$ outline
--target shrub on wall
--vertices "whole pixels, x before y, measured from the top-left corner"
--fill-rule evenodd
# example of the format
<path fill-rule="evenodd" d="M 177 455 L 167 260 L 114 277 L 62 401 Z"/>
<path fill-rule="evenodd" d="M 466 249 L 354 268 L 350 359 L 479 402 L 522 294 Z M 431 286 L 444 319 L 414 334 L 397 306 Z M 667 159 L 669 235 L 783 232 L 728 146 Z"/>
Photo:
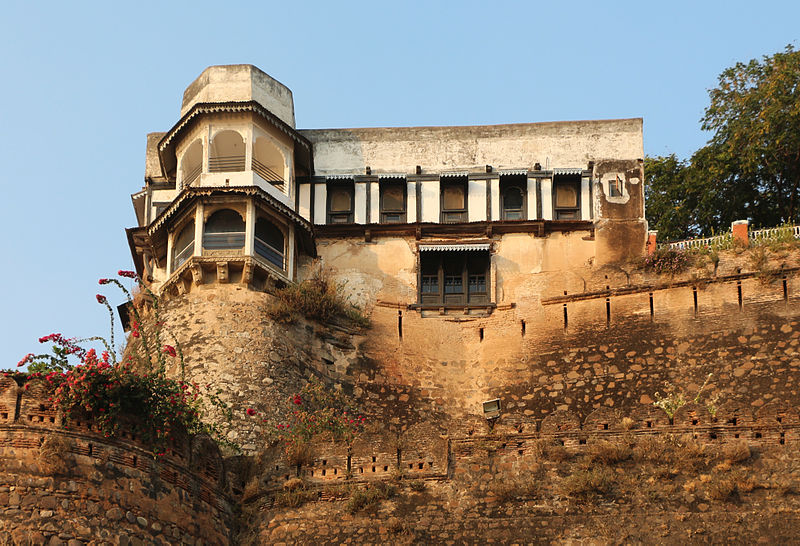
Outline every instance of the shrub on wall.
<path fill-rule="evenodd" d="M 139 309 L 145 301 L 134 303 L 130 293 L 117 279 L 100 279 L 100 285 L 115 284 L 125 293 L 134 316 L 128 354 L 120 363 L 116 359 L 113 329 L 113 312 L 105 296 L 98 294 L 95 298 L 111 312 L 111 335 L 109 340 L 94 338 L 79 340 L 54 334 L 40 338 L 41 343 L 53 343 L 52 354 L 27 355 L 17 364 L 18 368 L 30 363 L 28 372 L 3 372 L 12 376 L 27 389 L 33 381 L 44 383 L 54 407 L 63 413 L 65 423 L 74 418 L 90 419 L 106 437 L 113 437 L 123 428 L 135 432 L 152 450 L 155 455 L 163 455 L 171 439 L 183 434 L 207 434 L 222 444 L 237 449 L 235 445 L 227 441 L 220 425 L 207 423 L 204 416 L 211 405 L 230 418 L 230 410 L 216 393 L 195 384 L 167 377 L 165 372 L 168 359 L 179 359 L 182 368 L 183 357 L 179 345 L 161 345 L 163 325 L 158 318 L 158 298 L 143 285 L 135 273 L 120 270 L 119 277 L 134 279 L 147 292 L 148 302 L 155 311 L 155 323 L 147 330 L 143 329 Z M 98 355 L 95 349 L 85 350 L 79 343 L 89 340 L 100 340 L 107 350 Z M 79 362 L 73 365 L 69 358 L 76 358 Z"/>
<path fill-rule="evenodd" d="M 330 271 L 317 262 L 312 270 L 311 276 L 300 283 L 292 284 L 276 290 L 275 295 L 276 300 L 267 310 L 269 316 L 276 321 L 290 323 L 296 321 L 299 315 L 311 320 L 316 320 L 324 323 L 338 318 L 346 320 L 359 327 L 369 327 L 369 319 L 363 315 L 360 309 L 351 303 L 344 293 L 345 284 L 335 282 L 331 277 Z"/>

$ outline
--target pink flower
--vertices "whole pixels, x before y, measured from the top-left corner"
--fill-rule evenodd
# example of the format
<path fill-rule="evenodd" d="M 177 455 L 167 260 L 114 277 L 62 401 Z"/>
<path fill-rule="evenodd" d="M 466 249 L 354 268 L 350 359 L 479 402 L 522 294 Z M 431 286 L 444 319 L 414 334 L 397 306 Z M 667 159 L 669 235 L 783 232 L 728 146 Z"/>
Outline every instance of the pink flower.
<path fill-rule="evenodd" d="M 164 353 L 172 357 L 176 357 L 177 354 L 175 348 L 169 345 L 164 345 L 163 350 Z"/>
<path fill-rule="evenodd" d="M 134 279 L 137 278 L 137 274 L 133 271 L 127 270 L 120 270 L 116 273 L 121 277 L 132 278 Z"/>
<path fill-rule="evenodd" d="M 252 416 L 256 414 L 257 413 L 255 409 L 251 408 L 247 408 L 246 410 L 246 414 L 249 416 Z"/>
<path fill-rule="evenodd" d="M 98 303 L 103 304 L 107 303 L 107 300 L 105 296 L 100 294 L 96 294 L 96 298 L 98 302 Z"/>

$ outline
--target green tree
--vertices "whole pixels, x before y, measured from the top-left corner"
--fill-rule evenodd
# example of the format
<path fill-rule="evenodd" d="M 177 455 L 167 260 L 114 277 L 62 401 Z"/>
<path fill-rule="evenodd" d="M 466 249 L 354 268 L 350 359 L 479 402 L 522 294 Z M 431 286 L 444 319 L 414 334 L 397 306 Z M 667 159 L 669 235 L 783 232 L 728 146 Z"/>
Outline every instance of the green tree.
<path fill-rule="evenodd" d="M 790 45 L 782 52 L 729 67 L 718 77 L 718 86 L 709 91 L 710 103 L 701 121 L 703 129 L 715 132 L 707 146 L 698 151 L 692 159 L 692 167 L 713 182 L 713 190 L 720 195 L 708 201 L 722 208 L 704 212 L 710 222 L 722 226 L 736 219 L 748 218 L 756 224 L 769 225 L 800 222 L 800 54 Z"/>
<path fill-rule="evenodd" d="M 699 226 L 694 225 L 694 212 L 696 208 L 696 202 L 689 179 L 690 165 L 687 161 L 678 159 L 675 155 L 646 157 L 644 166 L 646 182 L 646 213 L 650 229 L 659 230 L 659 240 L 670 240 L 690 238 L 699 234 Z"/>

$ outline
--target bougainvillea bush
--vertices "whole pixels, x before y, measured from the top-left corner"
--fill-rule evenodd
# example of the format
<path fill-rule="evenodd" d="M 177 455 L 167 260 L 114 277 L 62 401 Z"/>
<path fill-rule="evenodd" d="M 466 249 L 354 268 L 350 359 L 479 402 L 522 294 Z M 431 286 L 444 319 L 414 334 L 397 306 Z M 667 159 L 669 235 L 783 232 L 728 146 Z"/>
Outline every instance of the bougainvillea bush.
<path fill-rule="evenodd" d="M 163 455 L 171 439 L 182 434 L 207 434 L 222 444 L 235 448 L 225 437 L 221 424 L 211 424 L 203 418 L 212 407 L 220 410 L 230 421 L 230 409 L 219 397 L 219 391 L 214 392 L 197 384 L 167 377 L 165 371 L 168 359 L 179 359 L 182 367 L 183 356 L 178 345 L 161 345 L 163 324 L 158 321 L 158 298 L 148 292 L 149 301 L 156 313 L 155 325 L 148 331 L 140 327 L 139 304 L 134 305 L 130 294 L 117 279 L 100 279 L 100 285 L 115 284 L 123 290 L 135 317 L 127 355 L 119 363 L 114 352 L 113 312 L 111 316 L 111 341 L 100 338 L 76 339 L 54 334 L 40 338 L 40 343 L 53 343 L 53 354 L 27 355 L 17 364 L 18 369 L 28 363 L 27 372 L 5 371 L 4 375 L 13 377 L 24 384 L 26 389 L 34 382 L 43 382 L 50 393 L 54 407 L 62 412 L 66 422 L 74 418 L 90 418 L 106 437 L 116 436 L 122 427 L 135 433 L 152 448 L 154 455 Z M 79 343 L 90 340 L 99 340 L 108 348 L 99 355 L 94 349 L 85 350 Z M 119 276 L 133 279 L 141 284 L 134 272 L 120 271 Z M 104 295 L 97 295 L 97 301 L 112 310 Z"/>
<path fill-rule="evenodd" d="M 281 443 L 289 462 L 296 465 L 305 462 L 308 448 L 313 437 L 322 434 L 329 434 L 334 440 L 350 442 L 363 430 L 366 420 L 341 390 L 334 389 L 312 378 L 299 393 L 292 395 L 288 400 L 289 410 L 286 422 L 277 424 L 272 434 L 272 439 Z M 246 412 L 250 416 L 257 417 L 259 412 L 249 407 Z"/>

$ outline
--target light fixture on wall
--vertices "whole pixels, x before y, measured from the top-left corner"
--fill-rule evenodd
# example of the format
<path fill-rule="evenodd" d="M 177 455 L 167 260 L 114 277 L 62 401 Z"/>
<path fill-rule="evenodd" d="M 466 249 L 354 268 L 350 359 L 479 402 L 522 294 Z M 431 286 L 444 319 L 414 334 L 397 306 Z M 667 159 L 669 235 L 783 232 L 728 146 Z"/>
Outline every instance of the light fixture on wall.
<path fill-rule="evenodd" d="M 367 175 L 371 175 L 371 168 L 370 166 L 366 166 L 365 170 L 366 174 Z"/>
<path fill-rule="evenodd" d="M 493 169 L 494 168 L 490 165 L 486 165 L 485 168 L 485 172 L 488 173 L 492 173 Z"/>
<path fill-rule="evenodd" d="M 539 171 L 541 170 L 541 164 L 537 162 L 534 166 L 534 170 Z"/>
<path fill-rule="evenodd" d="M 484 418 L 491 422 L 499 418 L 501 410 L 501 403 L 499 398 L 495 399 L 486 401 L 482 403 L 483 409 Z"/>
<path fill-rule="evenodd" d="M 417 175 L 421 175 L 422 173 L 422 169 L 420 165 L 417 165 L 416 168 L 416 173 Z"/>

